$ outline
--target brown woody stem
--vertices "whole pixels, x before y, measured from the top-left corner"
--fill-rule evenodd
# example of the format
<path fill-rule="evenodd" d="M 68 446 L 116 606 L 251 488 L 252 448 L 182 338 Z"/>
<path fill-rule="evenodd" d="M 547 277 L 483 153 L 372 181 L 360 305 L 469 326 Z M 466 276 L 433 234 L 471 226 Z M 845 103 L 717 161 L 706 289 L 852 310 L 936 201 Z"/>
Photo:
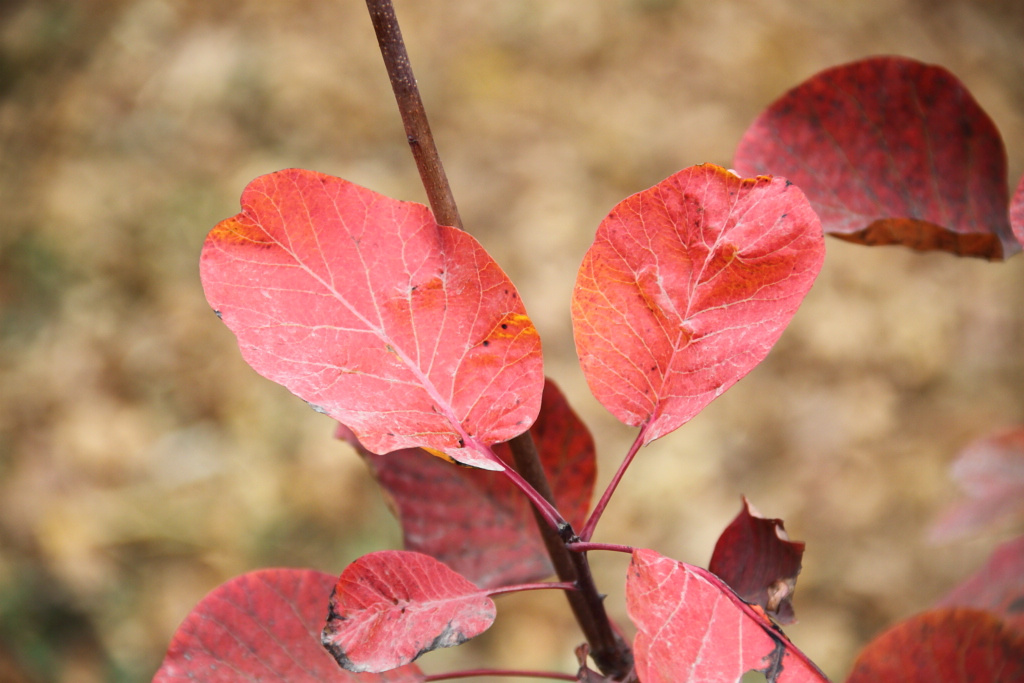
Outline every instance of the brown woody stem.
<path fill-rule="evenodd" d="M 413 155 L 437 223 L 462 229 L 461 219 L 432 135 L 398 22 L 390 0 L 367 0 L 367 5 Z"/>
<path fill-rule="evenodd" d="M 462 228 L 462 223 L 432 135 L 391 0 L 366 0 L 367 5 L 406 131 L 407 137 L 436 221 L 440 224 Z M 538 527 L 559 579 L 577 586 L 578 590 L 564 592 L 589 644 L 592 657 L 602 673 L 617 680 L 625 680 L 632 670 L 632 654 L 625 642 L 614 633 L 603 604 L 603 596 L 598 593 L 585 552 L 570 552 L 566 544 L 579 540 L 569 524 L 556 529 L 534 507 Z M 553 507 L 554 499 L 531 435 L 527 432 L 509 441 L 517 472 L 527 482 Z"/>

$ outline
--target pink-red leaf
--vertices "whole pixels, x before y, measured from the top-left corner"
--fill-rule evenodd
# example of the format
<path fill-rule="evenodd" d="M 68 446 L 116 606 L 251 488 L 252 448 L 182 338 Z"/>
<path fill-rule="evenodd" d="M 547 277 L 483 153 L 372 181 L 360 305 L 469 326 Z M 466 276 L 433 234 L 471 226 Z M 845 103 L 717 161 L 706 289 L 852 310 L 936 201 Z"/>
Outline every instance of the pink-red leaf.
<path fill-rule="evenodd" d="M 861 652 L 846 683 L 1024 683 L 1024 637 L 1007 630 L 1002 622 L 987 612 L 962 608 L 932 610 L 903 621 L 876 638 Z"/>
<path fill-rule="evenodd" d="M 939 607 L 968 607 L 987 610 L 1004 621 L 1005 625 L 1024 638 L 1024 535 L 1001 545 L 993 552 L 985 566 L 958 586 L 936 605 Z"/>
<path fill-rule="evenodd" d="M 791 600 L 797 577 L 800 572 L 805 543 L 789 541 L 782 520 L 762 518 L 744 496 L 742 510 L 723 532 L 715 546 L 708 569 L 724 581 L 746 602 L 759 605 L 779 623 L 787 624 L 795 622 Z"/>
<path fill-rule="evenodd" d="M 320 634 L 327 611 L 327 601 L 335 581 L 331 575 L 311 570 L 274 569 L 253 572 L 233 579 L 214 590 L 193 609 L 176 632 L 163 662 L 154 679 L 154 683 L 171 683 L 175 681 L 203 681 L 207 683 L 234 683 L 241 680 L 288 683 L 421 683 L 425 678 L 414 664 L 383 674 L 358 674 L 342 670 L 321 645 Z"/>
<path fill-rule="evenodd" d="M 945 69 L 900 57 L 876 57 L 824 70 L 783 95 L 756 119 L 739 143 L 733 166 L 742 174 L 772 173 L 782 175 L 801 187 L 820 216 L 825 231 L 848 240 L 865 244 L 900 244 L 919 250 L 940 250 L 966 256 L 1005 258 L 1021 249 L 1009 226 L 1006 155 L 999 131 L 961 82 Z"/>
<path fill-rule="evenodd" d="M 243 191 L 241 213 L 218 224 L 208 236 L 202 252 L 201 276 L 208 301 L 238 338 L 243 357 L 256 370 L 350 427 L 371 451 L 381 453 L 408 447 L 428 447 L 466 464 L 498 470 L 486 447 L 523 433 L 537 416 L 543 381 L 540 341 L 512 283 L 474 238 L 454 228 L 437 225 L 426 206 L 393 200 L 338 178 L 305 170 L 291 169 L 257 178 Z"/>
<path fill-rule="evenodd" d="M 681 683 L 711 681 L 737 681 L 742 674 L 751 670 L 763 671 L 769 683 L 821 683 L 828 680 L 790 641 L 753 607 L 745 603 L 719 579 L 708 571 L 667 558 L 651 550 L 639 549 L 634 551 L 626 582 L 627 611 L 638 630 L 634 643 L 637 676 L 644 683 Z"/>
<path fill-rule="evenodd" d="M 618 204 L 602 222 L 579 270 L 572 302 L 572 317 L 577 349 L 588 384 L 597 399 L 621 421 L 643 429 L 643 445 L 679 427 L 759 363 L 778 339 L 819 272 L 825 251 L 820 223 L 800 190 L 782 178 L 742 179 L 717 166 L 706 164 L 684 170 Z"/>
<path fill-rule="evenodd" d="M 1024 520 L 1024 428 L 1015 428 L 972 442 L 961 453 L 951 467 L 952 476 L 967 497 L 950 505 L 933 527 L 931 535 L 934 540 L 948 540 L 1005 524 Z"/>
<path fill-rule="evenodd" d="M 495 619 L 495 605 L 485 592 L 435 559 L 423 554 L 405 551 L 382 551 L 363 556 L 347 567 L 340 576 L 330 599 L 328 621 L 322 632 L 322 642 L 343 668 L 358 672 L 383 672 L 408 664 L 421 655 L 435 649 L 455 646 L 485 631 Z"/>
<path fill-rule="evenodd" d="M 475 469 L 454 467 L 415 448 L 382 455 L 370 454 L 341 426 L 338 437 L 347 439 L 364 457 L 389 498 L 389 504 L 402 526 L 405 549 L 428 554 L 483 588 L 531 582 L 553 573 L 549 557 L 536 529 L 532 507 L 526 497 L 502 474 Z M 552 381 L 546 381 L 540 414 L 530 430 L 562 516 L 578 529 L 585 521 L 597 471 L 593 438 Z M 498 444 L 494 450 L 504 462 L 512 462 L 507 444 Z"/>
<path fill-rule="evenodd" d="M 1024 177 L 1023 175 L 1012 198 L 1010 209 L 1010 221 L 1013 232 L 1018 242 L 1024 245 Z"/>

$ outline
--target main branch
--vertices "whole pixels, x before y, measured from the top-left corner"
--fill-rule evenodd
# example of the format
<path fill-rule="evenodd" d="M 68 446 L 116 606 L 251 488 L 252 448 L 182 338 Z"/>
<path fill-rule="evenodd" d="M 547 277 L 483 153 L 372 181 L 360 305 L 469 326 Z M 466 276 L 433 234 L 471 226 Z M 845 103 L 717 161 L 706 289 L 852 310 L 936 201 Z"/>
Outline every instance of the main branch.
<path fill-rule="evenodd" d="M 367 5 L 412 152 L 435 219 L 440 224 L 463 229 L 461 219 L 432 135 L 398 22 L 390 0 L 367 0 Z"/>
<path fill-rule="evenodd" d="M 441 224 L 462 228 L 462 223 L 432 135 L 391 0 L 366 0 L 367 5 L 413 154 L 436 221 Z M 565 592 L 571 608 L 587 639 L 593 659 L 603 673 L 617 680 L 625 680 L 632 670 L 632 655 L 627 645 L 614 632 L 603 605 L 603 598 L 596 589 L 585 553 L 568 551 L 566 544 L 578 540 L 569 525 L 555 530 L 538 512 L 537 523 L 559 579 L 576 585 L 578 590 Z M 554 505 L 552 493 L 531 436 L 528 431 L 510 441 L 517 471 L 549 504 Z"/>

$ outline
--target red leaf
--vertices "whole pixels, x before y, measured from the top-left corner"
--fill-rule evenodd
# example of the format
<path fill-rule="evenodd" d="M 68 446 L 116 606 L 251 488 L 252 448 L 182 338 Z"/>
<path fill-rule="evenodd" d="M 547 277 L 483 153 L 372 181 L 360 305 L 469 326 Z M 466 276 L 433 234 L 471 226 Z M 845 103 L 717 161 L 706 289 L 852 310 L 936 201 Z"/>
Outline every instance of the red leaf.
<path fill-rule="evenodd" d="M 951 467 L 952 475 L 968 498 L 950 505 L 933 527 L 931 533 L 932 539 L 942 541 L 957 538 L 1011 521 L 1024 520 L 1024 429 L 1017 428 L 972 442 L 961 453 Z"/>
<path fill-rule="evenodd" d="M 591 391 L 620 421 L 643 428 L 643 445 L 679 427 L 759 363 L 777 340 L 817 275 L 825 253 L 820 224 L 800 190 L 782 178 L 742 179 L 719 167 L 707 164 L 684 170 L 618 204 L 602 222 L 579 270 L 572 302 L 572 316 L 577 349 Z"/>
<path fill-rule="evenodd" d="M 1023 175 L 1011 200 L 1010 213 L 1010 223 L 1015 236 L 1018 242 L 1024 245 L 1024 177 Z"/>
<path fill-rule="evenodd" d="M 872 641 L 860 654 L 846 683 L 1024 683 L 1024 638 L 1007 630 L 999 620 L 984 611 L 965 609 L 941 609 L 929 611 L 901 622 Z"/>
<path fill-rule="evenodd" d="M 1000 545 L 993 553 L 984 567 L 958 586 L 936 605 L 940 607 L 970 607 L 986 610 L 1001 618 L 1006 626 L 1016 631 L 1019 635 L 1024 636 L 1024 536 Z"/>
<path fill-rule="evenodd" d="M 252 572 L 233 579 L 214 590 L 199 603 L 186 618 L 175 634 L 162 665 L 154 677 L 154 683 L 169 683 L 175 681 L 195 681 L 233 683 L 240 680 L 279 681 L 283 683 L 419 683 L 425 679 L 414 664 L 384 675 L 352 673 L 341 669 L 320 643 L 320 632 L 326 613 L 326 603 L 335 579 L 331 575 L 311 570 L 275 569 Z"/>
<path fill-rule="evenodd" d="M 755 120 L 740 142 L 733 165 L 742 174 L 772 173 L 782 175 L 801 187 L 820 216 L 825 231 L 861 244 L 900 244 L 919 250 L 940 250 L 966 256 L 1002 259 L 1020 250 L 1007 219 L 1006 154 L 999 132 L 962 83 L 945 69 L 900 57 L 876 57 L 822 71 L 782 96 Z"/>
<path fill-rule="evenodd" d="M 721 535 L 712 554 L 708 569 L 724 581 L 746 602 L 756 604 L 782 624 L 795 623 L 791 601 L 804 550 L 805 543 L 789 541 L 782 520 L 765 518 L 759 515 L 744 496 L 742 510 Z"/>
<path fill-rule="evenodd" d="M 243 356 L 252 367 L 351 428 L 371 451 L 382 453 L 409 447 L 429 447 L 467 465 L 500 470 L 486 447 L 523 433 L 537 416 L 543 380 L 540 341 L 510 280 L 472 237 L 456 229 L 437 225 L 426 206 L 393 200 L 343 180 L 310 171 L 290 169 L 255 179 L 242 194 L 242 212 L 216 226 L 205 241 L 200 272 L 208 301 L 237 336 Z"/>
<path fill-rule="evenodd" d="M 339 437 L 348 440 L 364 457 L 389 498 L 389 504 L 402 525 L 405 549 L 429 554 L 479 586 L 488 588 L 534 581 L 552 573 L 549 557 L 536 529 L 531 504 L 503 474 L 452 466 L 426 455 L 421 449 L 408 449 L 379 456 L 367 452 L 356 440 L 346 438 L 344 427 L 339 428 Z M 578 529 L 585 520 L 595 480 L 596 466 L 594 443 L 585 425 L 581 422 L 553 382 L 546 381 L 541 410 L 531 431 L 561 514 Z M 504 462 L 512 461 L 507 444 L 498 444 L 494 450 Z"/>
<path fill-rule="evenodd" d="M 330 599 L 330 614 L 322 635 L 322 642 L 342 667 L 351 671 L 383 672 L 408 664 L 427 651 L 459 645 L 489 628 L 495 617 L 495 605 L 485 592 L 435 559 L 423 554 L 404 551 L 382 551 L 363 556 L 347 567 L 340 576 Z"/>
<path fill-rule="evenodd" d="M 736 681 L 745 671 L 756 670 L 764 672 L 769 683 L 824 682 L 827 678 L 765 618 L 735 595 L 723 582 L 708 571 L 667 558 L 651 550 L 639 549 L 634 551 L 626 582 L 627 611 L 638 630 L 634 643 L 637 676 L 644 683 L 682 683 L 704 681 Z"/>

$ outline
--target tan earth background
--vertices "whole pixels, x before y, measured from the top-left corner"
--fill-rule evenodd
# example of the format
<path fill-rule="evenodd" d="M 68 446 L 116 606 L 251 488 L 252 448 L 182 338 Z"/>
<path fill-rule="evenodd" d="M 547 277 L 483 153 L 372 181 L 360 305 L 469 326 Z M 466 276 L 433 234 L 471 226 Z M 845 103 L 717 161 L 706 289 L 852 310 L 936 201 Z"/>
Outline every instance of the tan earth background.
<path fill-rule="evenodd" d="M 237 212 L 239 192 L 255 176 L 294 165 L 331 173 L 400 199 L 424 201 L 363 3 L 354 0 L 6 0 L 0 14 L 0 681 L 142 681 L 151 678 L 179 621 L 209 590 L 238 573 L 269 566 L 312 567 L 336 573 L 361 553 L 398 546 L 400 534 L 359 458 L 332 438 L 332 422 L 245 366 L 232 336 L 206 305 L 196 272 L 202 239 L 214 223 Z M 941 64 L 963 79 L 1006 137 L 1012 183 L 1024 174 L 1024 14 L 1018 2 L 653 0 L 405 0 L 397 3 L 413 62 L 466 225 L 516 281 L 545 344 L 546 368 L 598 436 L 602 486 L 634 437 L 591 398 L 574 357 L 568 307 L 575 271 L 598 223 L 616 202 L 690 164 L 728 163 L 744 129 L 777 95 L 825 67 L 884 52 Z M 959 449 L 975 438 L 1024 420 L 1024 256 L 1001 264 L 830 241 L 822 276 L 770 358 L 685 427 L 640 453 L 594 540 L 645 546 L 695 564 L 706 564 L 718 534 L 739 510 L 741 493 L 807 545 L 790 636 L 835 679 L 842 680 L 861 645 L 890 623 L 924 609 L 977 567 L 1014 528 L 939 545 L 928 542 L 928 527 L 958 494 L 947 468 Z M 575 669 L 572 647 L 581 640 L 560 595 L 534 594 L 500 598 L 497 625 L 473 643 L 420 660 L 428 672 L 482 665 Z M 612 613 L 621 621 L 625 556 L 598 553 L 592 559 Z"/>

